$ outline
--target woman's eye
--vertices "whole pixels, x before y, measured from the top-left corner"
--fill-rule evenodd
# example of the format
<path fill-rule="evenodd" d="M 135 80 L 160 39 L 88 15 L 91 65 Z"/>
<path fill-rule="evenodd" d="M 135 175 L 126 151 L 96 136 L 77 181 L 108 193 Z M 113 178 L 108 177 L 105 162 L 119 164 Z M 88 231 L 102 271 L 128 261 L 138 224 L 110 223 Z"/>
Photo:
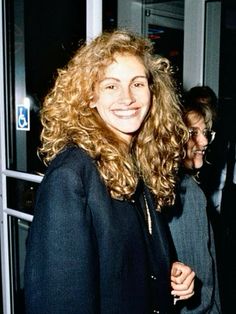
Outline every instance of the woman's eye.
<path fill-rule="evenodd" d="M 197 137 L 198 135 L 198 130 L 189 130 L 189 133 L 191 137 Z"/>
<path fill-rule="evenodd" d="M 114 90 L 115 89 L 115 85 L 108 85 L 104 88 L 107 89 Z"/>
<path fill-rule="evenodd" d="M 136 82 L 132 85 L 134 85 L 134 87 L 141 87 L 145 86 L 145 84 L 141 82 Z"/>

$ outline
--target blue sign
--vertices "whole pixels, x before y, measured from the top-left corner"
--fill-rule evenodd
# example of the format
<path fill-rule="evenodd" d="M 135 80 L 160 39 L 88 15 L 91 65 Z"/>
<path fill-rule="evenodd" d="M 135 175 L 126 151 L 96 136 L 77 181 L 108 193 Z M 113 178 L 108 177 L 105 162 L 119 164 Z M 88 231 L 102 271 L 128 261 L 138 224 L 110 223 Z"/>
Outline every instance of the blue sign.
<path fill-rule="evenodd" d="M 27 131 L 30 130 L 30 106 L 28 105 L 18 104 L 16 107 L 16 126 L 17 130 L 23 130 Z"/>

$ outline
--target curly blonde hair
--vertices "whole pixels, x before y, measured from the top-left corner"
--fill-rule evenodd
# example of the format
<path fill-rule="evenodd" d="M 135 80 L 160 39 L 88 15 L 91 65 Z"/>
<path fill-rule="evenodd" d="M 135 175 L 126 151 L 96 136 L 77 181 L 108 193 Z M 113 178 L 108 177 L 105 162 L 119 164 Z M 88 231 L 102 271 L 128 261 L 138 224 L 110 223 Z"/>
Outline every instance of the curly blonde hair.
<path fill-rule="evenodd" d="M 66 67 L 59 70 L 54 86 L 45 99 L 41 112 L 41 120 L 43 128 L 41 135 L 42 146 L 38 149 L 47 165 L 53 158 L 68 145 L 75 144 L 82 148 L 95 160 L 100 173 L 113 198 L 122 199 L 130 198 L 135 191 L 140 176 L 153 193 L 156 199 L 158 209 L 165 205 L 173 205 L 175 190 L 175 180 L 180 160 L 183 155 L 183 146 L 187 139 L 188 134 L 182 119 L 179 101 L 172 78 L 170 65 L 168 60 L 154 55 L 152 44 L 148 39 L 125 30 L 116 30 L 112 32 L 106 32 L 79 48 Z M 89 106 L 94 96 L 95 83 L 101 79 L 107 66 L 113 62 L 115 54 L 129 54 L 138 57 L 144 65 L 147 72 L 152 99 L 151 106 L 145 120 L 129 146 L 114 134 L 107 126 L 96 111 Z"/>

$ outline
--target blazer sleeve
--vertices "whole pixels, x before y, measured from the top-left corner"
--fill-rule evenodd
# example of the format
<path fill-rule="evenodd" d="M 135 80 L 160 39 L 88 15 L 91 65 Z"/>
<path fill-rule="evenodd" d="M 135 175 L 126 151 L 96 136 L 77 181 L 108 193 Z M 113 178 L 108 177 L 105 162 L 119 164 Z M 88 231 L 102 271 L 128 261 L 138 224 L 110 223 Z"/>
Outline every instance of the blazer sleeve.
<path fill-rule="evenodd" d="M 25 268 L 25 297 L 26 313 L 31 314 L 53 314 L 62 313 L 73 314 L 98 313 L 99 306 L 98 301 L 98 295 L 99 291 L 97 273 L 98 275 L 98 258 L 95 235 L 93 231 L 91 213 L 87 205 L 85 189 L 82 183 L 81 176 L 73 170 L 67 167 L 59 167 L 50 172 L 43 180 L 40 187 L 36 204 L 34 217 L 27 242 L 27 250 Z"/>

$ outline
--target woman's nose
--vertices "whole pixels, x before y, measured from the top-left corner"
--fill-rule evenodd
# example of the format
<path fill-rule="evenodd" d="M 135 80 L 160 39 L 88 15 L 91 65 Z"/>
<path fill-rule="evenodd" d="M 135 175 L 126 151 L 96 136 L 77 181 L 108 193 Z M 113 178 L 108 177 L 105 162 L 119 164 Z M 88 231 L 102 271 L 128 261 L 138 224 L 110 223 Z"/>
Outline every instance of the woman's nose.
<path fill-rule="evenodd" d="M 121 102 L 124 103 L 125 105 L 129 105 L 135 101 L 135 98 L 130 88 L 128 87 L 123 87 L 121 90 L 121 96 L 120 94 Z"/>
<path fill-rule="evenodd" d="M 209 145 L 208 144 L 208 140 L 206 134 L 205 134 L 202 132 L 198 132 L 198 136 L 197 134 L 196 140 L 198 144 L 198 145 L 203 146 Z"/>

